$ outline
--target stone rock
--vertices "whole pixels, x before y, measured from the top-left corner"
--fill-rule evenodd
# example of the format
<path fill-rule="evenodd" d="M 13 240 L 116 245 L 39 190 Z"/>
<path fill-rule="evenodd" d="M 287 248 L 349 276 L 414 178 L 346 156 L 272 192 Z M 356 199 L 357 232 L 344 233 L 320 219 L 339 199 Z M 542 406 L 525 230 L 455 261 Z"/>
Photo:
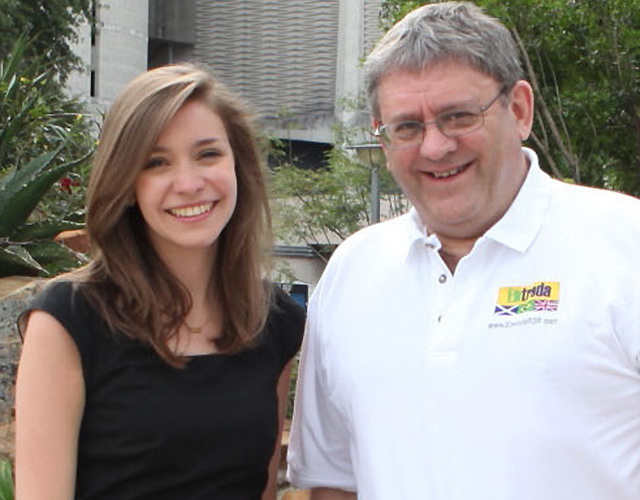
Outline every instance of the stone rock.
<path fill-rule="evenodd" d="M 0 457 L 13 457 L 13 439 L 15 377 L 22 345 L 16 322 L 20 314 L 36 294 L 40 291 L 46 280 L 34 278 L 16 277 L 0 278 Z"/>

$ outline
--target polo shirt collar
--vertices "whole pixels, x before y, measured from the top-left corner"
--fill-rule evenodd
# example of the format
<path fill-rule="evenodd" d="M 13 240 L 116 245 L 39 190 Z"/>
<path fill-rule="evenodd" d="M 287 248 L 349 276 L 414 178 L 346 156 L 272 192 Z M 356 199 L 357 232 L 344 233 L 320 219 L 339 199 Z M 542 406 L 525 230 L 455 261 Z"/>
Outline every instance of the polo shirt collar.
<path fill-rule="evenodd" d="M 538 158 L 535 152 L 527 148 L 522 148 L 529 164 L 529 170 L 524 182 L 510 207 L 503 217 L 485 233 L 484 238 L 488 238 L 522 253 L 526 251 L 533 242 L 541 229 L 550 200 L 551 192 L 551 178 L 540 169 Z"/>
<path fill-rule="evenodd" d="M 419 248 L 426 246 L 434 250 L 439 250 L 441 245 L 439 240 L 435 234 L 429 235 L 427 230 L 418 213 L 414 206 L 412 207 L 408 213 L 404 216 L 405 220 L 406 236 L 405 258 L 409 258 L 411 254 Z"/>
<path fill-rule="evenodd" d="M 527 148 L 522 148 L 530 167 L 525 180 L 511 206 L 502 218 L 486 232 L 482 238 L 488 238 L 522 253 L 526 251 L 533 242 L 542 227 L 544 216 L 549 203 L 551 192 L 551 178 L 540 169 L 538 158 L 534 151 Z M 427 230 L 415 208 L 412 208 L 406 216 L 406 258 L 410 255 L 412 250 L 423 245 L 437 252 L 441 247 L 441 243 L 435 234 L 429 235 Z"/>

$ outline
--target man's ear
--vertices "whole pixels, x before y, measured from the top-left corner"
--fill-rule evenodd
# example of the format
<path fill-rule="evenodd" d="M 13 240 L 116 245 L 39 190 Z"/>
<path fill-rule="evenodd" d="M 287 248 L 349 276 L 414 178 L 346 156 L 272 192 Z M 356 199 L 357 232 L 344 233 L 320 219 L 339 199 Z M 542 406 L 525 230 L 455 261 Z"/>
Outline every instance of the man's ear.
<path fill-rule="evenodd" d="M 511 97 L 509 105 L 510 109 L 514 116 L 518 133 L 522 141 L 526 140 L 529 136 L 532 127 L 534 112 L 534 98 L 533 91 L 529 83 L 524 80 L 518 80 L 515 84 L 511 91 Z"/>
<path fill-rule="evenodd" d="M 376 118 L 372 118 L 371 123 L 371 129 L 375 131 L 379 126 L 383 126 L 380 120 Z M 386 156 L 387 151 L 385 145 L 381 139 L 379 138 L 381 137 L 376 137 L 376 139 L 380 145 Z"/>
<path fill-rule="evenodd" d="M 373 131 L 377 130 L 378 127 L 382 125 L 381 124 L 380 120 L 376 118 L 372 118 L 371 121 L 371 130 Z M 377 138 L 378 140 L 380 139 L 378 138 Z"/>
<path fill-rule="evenodd" d="M 385 164 L 387 170 L 391 170 L 390 162 L 388 160 L 386 145 L 384 143 L 380 138 L 381 137 L 376 137 L 376 139 L 380 145 L 387 159 L 387 161 Z M 382 125 L 381 121 L 379 119 L 373 118 L 372 119 L 371 124 L 372 130 L 376 130 L 378 127 Z"/>

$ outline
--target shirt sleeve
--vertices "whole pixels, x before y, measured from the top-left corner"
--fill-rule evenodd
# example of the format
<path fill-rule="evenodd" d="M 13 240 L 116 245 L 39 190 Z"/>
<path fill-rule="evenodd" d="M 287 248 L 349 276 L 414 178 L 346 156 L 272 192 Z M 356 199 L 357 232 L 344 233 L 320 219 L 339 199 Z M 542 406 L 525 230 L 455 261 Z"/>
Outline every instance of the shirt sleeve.
<path fill-rule="evenodd" d="M 306 311 L 290 297 L 277 287 L 275 287 L 274 307 L 270 316 L 268 328 L 272 330 L 277 343 L 281 364 L 283 366 L 294 357 L 299 350 L 303 340 Z"/>
<path fill-rule="evenodd" d="M 288 476 L 292 484 L 300 488 L 328 487 L 352 491 L 356 491 L 356 484 L 351 462 L 349 424 L 343 413 L 333 402 L 327 386 L 323 368 L 322 351 L 319 339 L 321 330 L 321 317 L 319 305 L 321 290 L 320 283 L 310 302 L 307 324 L 303 345 L 297 383 L 293 417 L 288 454 Z"/>
<path fill-rule="evenodd" d="M 22 312 L 21 317 L 26 319 L 30 313 L 37 310 L 45 312 L 52 316 L 63 326 L 78 348 L 83 368 L 83 372 L 86 378 L 89 368 L 88 364 L 93 346 L 92 336 L 88 334 L 87 324 L 96 324 L 91 314 L 91 309 L 76 283 L 68 281 L 53 281 L 44 287 L 42 291 L 35 297 L 26 310 Z"/>

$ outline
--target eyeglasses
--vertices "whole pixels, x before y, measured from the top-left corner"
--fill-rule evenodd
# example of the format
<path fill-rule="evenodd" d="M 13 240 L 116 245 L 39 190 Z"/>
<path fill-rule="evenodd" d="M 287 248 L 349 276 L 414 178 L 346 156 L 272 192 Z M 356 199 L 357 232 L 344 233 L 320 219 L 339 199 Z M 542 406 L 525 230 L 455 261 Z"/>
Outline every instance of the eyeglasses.
<path fill-rule="evenodd" d="M 443 135 L 449 138 L 455 138 L 478 130 L 484 126 L 484 114 L 505 92 L 508 88 L 505 84 L 496 96 L 483 106 L 471 103 L 463 107 L 447 111 L 437 116 L 435 120 L 429 122 L 411 121 L 406 121 L 391 123 L 377 127 L 374 133 L 389 149 L 401 149 L 413 147 L 423 143 L 428 125 L 434 124 Z"/>

